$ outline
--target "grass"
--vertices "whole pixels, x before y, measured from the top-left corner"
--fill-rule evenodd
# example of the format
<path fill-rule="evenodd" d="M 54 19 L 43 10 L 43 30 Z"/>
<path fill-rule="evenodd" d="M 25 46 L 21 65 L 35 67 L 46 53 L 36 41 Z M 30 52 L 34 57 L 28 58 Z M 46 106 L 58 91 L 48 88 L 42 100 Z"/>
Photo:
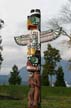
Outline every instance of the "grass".
<path fill-rule="evenodd" d="M 42 99 L 41 105 L 42 107 L 40 108 L 71 108 L 71 88 L 57 87 L 59 88 L 44 87 L 43 86 L 41 90 L 42 94 L 41 92 L 42 97 L 41 95 Z M 29 88 L 26 86 L 0 86 L 0 95 L 9 95 L 14 96 L 20 98 L 20 100 L 0 100 L 0 108 L 27 108 L 27 95 Z"/>
<path fill-rule="evenodd" d="M 18 98 L 22 99 L 25 98 L 28 92 L 28 89 L 30 89 L 26 86 L 21 86 L 15 85 L 17 86 L 12 85 L 10 86 L 2 85 L 4 86 L 0 86 L 0 95 L 6 95 Z"/>

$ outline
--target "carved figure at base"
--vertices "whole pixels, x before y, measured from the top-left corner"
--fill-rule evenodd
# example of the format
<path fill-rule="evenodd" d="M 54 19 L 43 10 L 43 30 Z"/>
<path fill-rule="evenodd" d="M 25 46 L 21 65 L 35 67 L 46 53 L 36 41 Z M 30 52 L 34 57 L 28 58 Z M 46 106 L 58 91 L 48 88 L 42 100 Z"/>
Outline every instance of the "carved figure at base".
<path fill-rule="evenodd" d="M 34 74 L 30 72 L 29 77 L 29 83 L 30 89 L 28 95 L 28 108 L 33 108 L 34 96 L 35 89 L 34 84 Z"/>
<path fill-rule="evenodd" d="M 34 82 L 35 87 L 34 96 L 34 103 L 33 104 L 34 108 L 39 108 L 40 98 L 40 73 L 36 71 L 35 73 L 34 71 L 34 76 L 35 84 Z"/>
<path fill-rule="evenodd" d="M 29 90 L 28 97 L 28 108 L 39 108 L 39 105 L 38 105 L 40 102 L 40 73 L 38 72 L 33 72 L 35 73 L 30 73 L 29 80 L 30 92 Z"/>

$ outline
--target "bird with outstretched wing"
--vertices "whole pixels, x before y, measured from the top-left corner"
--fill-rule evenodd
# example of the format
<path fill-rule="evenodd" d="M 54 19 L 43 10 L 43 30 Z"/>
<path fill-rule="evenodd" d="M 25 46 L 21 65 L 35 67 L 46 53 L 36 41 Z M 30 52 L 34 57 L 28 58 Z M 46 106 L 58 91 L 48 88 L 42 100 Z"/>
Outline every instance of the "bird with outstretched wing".
<path fill-rule="evenodd" d="M 63 28 L 61 28 L 54 30 L 42 31 L 40 34 L 40 42 L 43 43 L 54 40 L 55 39 L 59 37 L 61 33 L 62 29 Z M 25 34 L 27 35 L 23 35 L 15 37 L 14 36 L 15 41 L 18 45 L 25 46 L 27 45 L 30 39 L 30 34 Z"/>

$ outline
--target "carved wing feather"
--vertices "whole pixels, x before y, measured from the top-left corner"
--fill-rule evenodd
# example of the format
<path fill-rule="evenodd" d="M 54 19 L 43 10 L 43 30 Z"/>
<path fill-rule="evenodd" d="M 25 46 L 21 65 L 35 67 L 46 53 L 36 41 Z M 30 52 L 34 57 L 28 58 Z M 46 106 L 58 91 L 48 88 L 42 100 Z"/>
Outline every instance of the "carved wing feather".
<path fill-rule="evenodd" d="M 40 35 L 41 41 L 41 43 L 45 43 L 46 42 L 51 41 L 59 37 L 61 33 L 60 34 L 61 30 L 59 29 L 55 30 L 53 30 L 41 32 L 41 37 Z"/>
<path fill-rule="evenodd" d="M 26 46 L 30 38 L 30 37 L 29 33 L 28 35 L 23 35 L 15 37 L 14 36 L 15 41 L 17 44 L 22 46 Z"/>
<path fill-rule="evenodd" d="M 59 37 L 61 33 L 61 29 L 56 29 L 58 30 L 50 30 L 41 32 L 40 37 L 40 39 L 41 43 L 45 43 L 46 42 L 51 41 Z M 18 45 L 25 46 L 27 45 L 30 40 L 30 35 L 28 33 L 27 35 L 23 35 L 15 37 L 14 36 L 15 41 Z"/>

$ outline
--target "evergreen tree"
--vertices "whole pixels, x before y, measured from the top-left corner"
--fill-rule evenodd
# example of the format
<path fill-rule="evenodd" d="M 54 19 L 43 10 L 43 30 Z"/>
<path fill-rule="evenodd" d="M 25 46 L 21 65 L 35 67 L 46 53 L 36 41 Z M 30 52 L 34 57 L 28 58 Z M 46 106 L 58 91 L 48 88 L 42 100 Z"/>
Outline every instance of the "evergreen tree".
<path fill-rule="evenodd" d="M 12 69 L 12 72 L 9 73 L 11 74 L 9 80 L 9 84 L 13 84 L 14 85 L 19 84 L 17 85 L 21 84 L 21 76 L 20 78 L 18 68 L 15 64 Z"/>
<path fill-rule="evenodd" d="M 3 59 L 1 52 L 0 53 L 0 70 L 1 68 L 1 67 Z"/>
<path fill-rule="evenodd" d="M 41 82 L 43 86 L 49 86 L 49 78 L 46 70 L 44 69 L 46 68 L 43 68 L 43 72 L 41 78 Z"/>
<path fill-rule="evenodd" d="M 2 41 L 2 37 L 0 35 L 0 70 L 1 68 L 1 67 L 3 59 L 2 54 L 1 55 L 2 49 L 3 49 L 1 45 Z M 0 21 L 0 30 L 3 28 L 4 22 L 1 18 Z"/>
<path fill-rule="evenodd" d="M 48 75 L 49 74 L 51 79 L 50 83 L 52 87 L 52 76 L 55 75 L 56 71 L 57 62 L 60 62 L 61 58 L 59 52 L 60 51 L 54 48 L 49 44 L 48 43 L 48 48 L 44 53 L 44 58 L 45 62 L 43 66 L 43 70 L 46 70 L 44 71 L 43 71 L 44 75 Z M 46 73 L 47 74 L 45 74 L 45 73 Z"/>
<path fill-rule="evenodd" d="M 66 85 L 64 79 L 64 75 L 63 70 L 61 65 L 59 68 L 58 66 L 57 74 L 56 75 L 56 79 L 55 86 L 64 86 L 65 88 Z"/>

